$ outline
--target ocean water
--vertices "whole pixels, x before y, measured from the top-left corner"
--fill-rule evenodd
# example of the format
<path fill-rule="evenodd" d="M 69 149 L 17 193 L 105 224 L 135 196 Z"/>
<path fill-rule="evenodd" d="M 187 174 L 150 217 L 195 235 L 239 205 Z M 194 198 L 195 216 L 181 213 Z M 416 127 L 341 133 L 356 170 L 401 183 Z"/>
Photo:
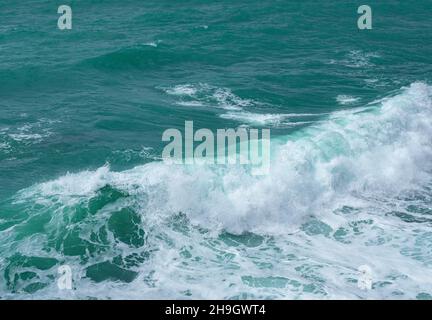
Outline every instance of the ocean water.
<path fill-rule="evenodd" d="M 386 0 L 370 3 L 373 11 L 373 30 L 357 29 L 357 9 L 363 1 L 226 1 L 107 0 L 67 1 L 73 11 L 73 29 L 62 31 L 57 28 L 57 3 L 48 0 L 0 1 L 0 299 L 140 299 L 171 298 L 194 299 L 432 299 L 432 0 L 404 1 Z M 195 128 L 271 128 L 272 155 L 269 175 L 253 177 L 244 166 L 169 166 L 161 161 L 163 130 L 184 127 L 185 120 L 193 120 Z M 73 277 L 73 290 L 58 289 L 58 267 L 69 266 Z M 359 289 L 360 266 L 368 266 L 373 285 L 367 290 Z"/>

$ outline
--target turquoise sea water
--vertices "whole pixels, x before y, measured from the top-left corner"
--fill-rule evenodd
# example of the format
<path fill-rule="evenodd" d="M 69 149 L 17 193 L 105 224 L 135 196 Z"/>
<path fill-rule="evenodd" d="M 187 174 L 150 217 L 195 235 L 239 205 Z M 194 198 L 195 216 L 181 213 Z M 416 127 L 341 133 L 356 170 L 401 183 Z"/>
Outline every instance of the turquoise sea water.
<path fill-rule="evenodd" d="M 73 11 L 73 30 L 60 31 L 57 27 L 59 1 L 42 0 L 0 1 L 0 299 L 53 298 L 143 298 L 310 299 L 361 298 L 432 299 L 432 85 L 432 1 L 372 1 L 373 30 L 357 29 L 357 9 L 363 1 L 181 1 L 150 0 L 68 1 Z M 163 130 L 184 127 L 185 120 L 193 120 L 196 128 L 271 128 L 272 140 L 272 164 L 268 176 L 252 176 L 241 166 L 191 167 L 167 166 L 160 161 Z M 73 275 L 73 290 L 58 290 L 58 266 L 69 265 Z M 372 289 L 364 291 L 357 287 L 361 265 L 368 265 L 372 272 Z"/>

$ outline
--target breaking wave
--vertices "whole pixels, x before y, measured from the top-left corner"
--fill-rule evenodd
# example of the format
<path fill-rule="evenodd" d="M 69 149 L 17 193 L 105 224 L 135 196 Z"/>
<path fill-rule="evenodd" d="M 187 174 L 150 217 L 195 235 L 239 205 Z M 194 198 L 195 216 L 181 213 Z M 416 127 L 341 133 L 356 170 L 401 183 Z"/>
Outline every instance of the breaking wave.
<path fill-rule="evenodd" d="M 349 275 L 355 273 L 356 263 L 361 264 L 361 256 L 352 256 L 347 250 L 359 242 L 370 242 L 372 246 L 390 244 L 386 249 L 366 250 L 364 255 L 376 258 L 396 248 L 400 258 L 402 286 L 411 286 L 410 278 L 417 274 L 428 274 L 423 267 L 432 263 L 432 249 L 424 244 L 428 236 L 418 224 L 431 225 L 430 213 L 432 154 L 432 87 L 423 83 L 415 83 L 396 94 L 360 108 L 332 113 L 323 120 L 272 142 L 272 161 L 268 176 L 251 176 L 247 167 L 200 166 L 196 167 L 169 166 L 161 162 L 154 162 L 122 172 L 111 171 L 109 166 L 67 175 L 20 191 L 10 202 L 9 220 L 0 221 L 0 247 L 4 253 L 1 263 L 6 279 L 5 292 L 27 292 L 40 289 L 47 297 L 59 294 L 49 277 L 51 267 L 64 263 L 72 264 L 78 270 L 79 296 L 164 297 L 197 295 L 202 298 L 233 298 L 241 296 L 245 286 L 256 290 L 249 298 L 275 297 L 320 296 L 338 297 L 337 290 L 346 287 Z M 305 255 L 311 269 L 300 270 L 302 274 L 316 276 L 321 272 L 331 274 L 328 269 L 335 268 L 345 275 L 345 280 L 331 284 L 315 281 L 312 289 L 310 278 L 296 279 L 288 266 L 285 271 L 275 268 L 282 277 L 258 278 L 252 274 L 226 276 L 233 285 L 211 290 L 202 290 L 213 282 L 204 282 L 202 272 L 229 266 L 250 272 L 261 263 L 273 264 L 279 259 L 284 266 L 288 256 L 281 257 L 278 252 L 286 252 L 290 247 L 300 248 L 293 259 L 299 263 L 299 255 Z M 370 262 L 383 278 L 393 276 L 385 262 Z M 406 235 L 414 231 L 412 224 L 417 225 L 418 234 L 408 241 L 394 234 L 403 224 Z M 175 88 L 172 94 L 195 95 L 194 87 Z M 251 258 L 259 253 L 253 248 L 263 248 L 272 252 L 271 258 L 262 252 L 259 259 Z M 392 293 L 384 288 L 376 294 L 391 297 Z M 356 293 L 347 290 L 343 296 L 356 297 Z M 339 250 L 347 254 L 342 260 L 338 254 Z M 342 247 L 347 241 L 353 245 L 349 248 Z M 276 244 L 273 235 L 280 235 Z M 304 237 L 311 237 L 306 246 Z M 94 281 L 105 285 L 93 286 Z M 204 294 L 212 291 L 211 297 Z"/>

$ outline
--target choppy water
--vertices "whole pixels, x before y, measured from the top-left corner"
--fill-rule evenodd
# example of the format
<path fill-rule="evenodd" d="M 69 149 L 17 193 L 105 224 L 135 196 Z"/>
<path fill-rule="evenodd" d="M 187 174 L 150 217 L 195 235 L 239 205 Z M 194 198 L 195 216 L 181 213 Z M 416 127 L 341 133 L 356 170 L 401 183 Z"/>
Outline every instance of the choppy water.
<path fill-rule="evenodd" d="M 319 4 L 315 1 L 181 1 L 72 1 L 73 31 L 57 30 L 57 7 L 47 0 L 1 1 L 0 10 L 0 298 L 255 298 L 278 299 L 393 298 L 432 299 L 432 33 L 431 1 L 381 1 L 373 6 L 373 30 L 358 31 L 357 24 L 359 1 L 337 1 Z M 235 128 L 242 125 L 272 129 L 272 161 L 269 176 L 253 176 L 242 166 L 189 167 L 171 166 L 161 163 L 162 133 L 166 128 L 183 128 L 185 120 L 193 120 L 196 128 Z M 73 290 L 58 290 L 58 266 L 69 265 L 73 273 Z M 368 265 L 372 271 L 373 288 L 364 292 L 357 287 L 361 265 Z"/>

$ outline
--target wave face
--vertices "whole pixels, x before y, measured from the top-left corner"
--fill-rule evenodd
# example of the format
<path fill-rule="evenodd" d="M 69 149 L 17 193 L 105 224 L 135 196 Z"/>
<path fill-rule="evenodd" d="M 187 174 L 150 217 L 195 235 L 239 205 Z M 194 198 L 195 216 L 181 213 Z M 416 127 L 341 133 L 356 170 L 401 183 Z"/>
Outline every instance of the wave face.
<path fill-rule="evenodd" d="M 320 121 L 273 141 L 270 174 L 262 177 L 252 176 L 245 167 L 183 167 L 154 162 L 124 171 L 112 171 L 107 165 L 94 171 L 82 171 L 24 189 L 2 205 L 7 209 L 0 222 L 1 270 L 3 277 L 0 294 L 3 298 L 27 297 L 27 293 L 37 292 L 40 298 L 86 298 L 315 298 L 427 298 L 432 289 L 432 235 L 431 228 L 432 179 L 432 86 L 417 82 L 385 98 L 355 109 L 333 112 Z M 57 267 L 69 265 L 73 271 L 74 291 L 60 291 L 56 286 Z M 373 290 L 364 293 L 356 287 L 360 265 L 368 265 L 373 273 Z M 182 93 L 196 94 L 183 88 Z"/>

